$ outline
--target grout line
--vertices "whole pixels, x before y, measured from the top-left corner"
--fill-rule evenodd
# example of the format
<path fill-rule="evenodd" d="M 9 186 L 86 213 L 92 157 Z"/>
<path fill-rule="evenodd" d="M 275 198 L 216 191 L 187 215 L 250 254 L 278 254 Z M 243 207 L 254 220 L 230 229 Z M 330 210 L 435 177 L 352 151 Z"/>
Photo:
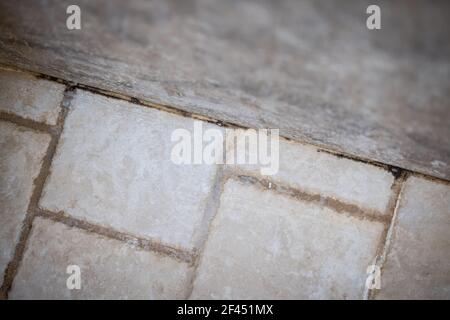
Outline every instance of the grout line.
<path fill-rule="evenodd" d="M 355 218 L 378 222 L 382 223 L 386 225 L 389 223 L 390 217 L 382 213 L 375 210 L 365 208 L 361 208 L 357 205 L 345 202 L 332 197 L 307 192 L 273 180 L 269 178 L 263 178 L 253 175 L 250 173 L 239 173 L 234 175 L 230 175 L 227 179 L 235 179 L 241 182 L 255 185 L 265 190 L 270 190 L 282 195 L 286 195 L 296 200 L 307 202 L 314 202 L 331 209 L 338 213 L 347 215 Z"/>
<path fill-rule="evenodd" d="M 391 187 L 391 195 L 387 206 L 386 213 L 390 216 L 391 220 L 395 213 L 395 210 L 398 200 L 400 194 L 407 175 L 407 171 L 402 171 L 399 175 L 394 181 Z"/>
<path fill-rule="evenodd" d="M 77 84 L 75 88 L 82 90 L 87 91 L 94 94 L 103 96 L 109 98 L 130 102 L 131 103 L 142 107 L 149 108 L 187 118 L 190 118 L 217 125 L 222 127 L 231 128 L 236 128 L 247 129 L 247 127 L 231 122 L 224 121 L 220 120 L 207 116 L 196 113 L 191 112 L 172 106 L 160 103 L 154 102 L 149 101 L 126 95 L 102 89 L 81 84 Z"/>
<path fill-rule="evenodd" d="M 105 227 L 82 220 L 70 216 L 61 211 L 56 213 L 39 208 L 36 208 L 34 212 L 36 216 L 48 219 L 57 222 L 62 223 L 70 227 L 74 227 L 85 231 L 89 233 L 99 235 L 111 239 L 118 240 L 127 244 L 132 245 L 143 250 L 149 251 L 166 256 L 170 257 L 180 262 L 183 262 L 192 265 L 195 259 L 195 253 L 192 253 L 185 249 L 176 248 L 159 242 L 154 240 L 143 238 L 118 231 Z"/>
<path fill-rule="evenodd" d="M 206 206 L 204 219 L 207 222 L 202 224 L 205 226 L 197 246 L 196 258 L 194 262 L 193 269 L 189 282 L 185 298 L 185 300 L 188 300 L 192 294 L 194 287 L 195 281 L 198 275 L 198 269 L 200 264 L 203 257 L 203 253 L 212 227 L 212 223 L 216 216 L 220 205 L 220 198 L 222 194 L 225 181 L 224 176 L 224 170 L 223 166 L 218 166 L 218 170 L 216 175 L 213 189 L 209 198 Z"/>
<path fill-rule="evenodd" d="M 174 106 L 156 102 L 152 102 L 146 99 L 142 99 L 125 94 L 115 92 L 88 85 L 77 83 L 43 73 L 7 65 L 0 64 L 0 69 L 4 69 L 33 75 L 37 78 L 43 79 L 60 83 L 107 97 L 127 101 L 140 106 L 156 109 L 160 111 L 166 112 L 214 124 L 225 127 L 248 129 L 249 127 L 230 121 L 223 121 L 201 114 L 188 111 L 179 106 Z M 341 150 L 334 149 L 330 147 L 313 141 L 285 136 L 279 136 L 283 139 L 304 145 L 315 147 L 318 151 L 333 155 L 339 158 L 343 158 L 375 166 L 380 167 L 392 173 L 396 178 L 400 171 L 407 171 L 423 177 L 444 183 L 450 185 L 450 180 L 434 176 L 409 169 L 399 167 L 361 156 L 353 155 Z"/>
<path fill-rule="evenodd" d="M 28 128 L 41 133 L 48 133 L 52 135 L 54 126 L 43 123 L 37 122 L 33 120 L 24 118 L 20 116 L 2 111 L 0 111 L 0 120 L 10 122 L 19 126 Z"/>
<path fill-rule="evenodd" d="M 394 177 L 397 177 L 400 171 L 405 170 L 403 171 L 409 170 L 403 168 L 374 160 L 366 158 L 359 156 L 355 156 L 342 151 L 334 150 L 330 149 L 326 146 L 312 143 L 304 142 L 299 142 L 303 144 L 312 146 L 316 148 L 318 152 L 328 154 L 338 158 L 348 159 L 353 161 L 362 163 L 367 165 L 371 165 L 385 170 L 390 172 Z M 290 139 L 288 138 L 284 138 L 296 142 L 298 141 Z"/>
<path fill-rule="evenodd" d="M 381 241 L 377 250 L 377 255 L 376 255 L 374 264 L 379 267 L 381 271 L 385 263 L 390 248 L 395 225 L 398 211 L 404 190 L 406 180 L 408 179 L 409 175 L 408 171 L 404 171 L 394 182 L 392 188 L 393 191 L 390 203 L 389 212 L 391 212 L 390 218 L 390 223 L 384 231 L 381 237 Z M 363 298 L 365 300 L 373 300 L 378 292 L 380 290 L 371 290 L 365 287 Z"/>
<path fill-rule="evenodd" d="M 45 181 L 50 171 L 50 166 L 55 153 L 58 142 L 63 128 L 64 122 L 68 112 L 67 106 L 69 105 L 72 98 L 73 87 L 67 87 L 64 92 L 64 96 L 60 104 L 61 108 L 56 125 L 49 130 L 51 137 L 46 153 L 42 160 L 41 170 L 33 182 L 34 187 L 29 202 L 26 215 L 23 221 L 18 243 L 16 245 L 13 256 L 6 268 L 2 285 L 0 288 L 0 299 L 8 299 L 8 293 L 12 286 L 13 281 L 23 256 L 32 227 L 32 223 L 34 218 L 34 208 L 36 208 L 44 187 Z"/>
<path fill-rule="evenodd" d="M 446 180 L 436 177 L 421 173 L 408 170 L 403 170 L 408 173 L 408 176 L 413 176 L 421 178 L 429 181 L 434 183 L 438 183 L 446 186 L 450 186 L 450 180 Z"/>

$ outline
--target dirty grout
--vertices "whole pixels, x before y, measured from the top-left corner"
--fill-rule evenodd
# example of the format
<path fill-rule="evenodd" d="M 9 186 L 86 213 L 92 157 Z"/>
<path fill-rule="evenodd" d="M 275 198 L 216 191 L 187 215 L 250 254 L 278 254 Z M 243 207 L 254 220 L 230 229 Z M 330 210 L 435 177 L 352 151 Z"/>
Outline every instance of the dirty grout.
<path fill-rule="evenodd" d="M 74 227 L 85 231 L 89 233 L 99 235 L 111 239 L 118 240 L 127 244 L 146 251 L 150 251 L 165 256 L 170 257 L 179 262 L 183 262 L 192 265 L 195 258 L 195 254 L 186 249 L 178 248 L 163 244 L 158 241 L 139 237 L 118 231 L 83 220 L 72 217 L 62 212 L 55 213 L 50 211 L 39 208 L 35 208 L 35 216 L 36 216 L 52 220 L 52 221 L 62 223 L 70 227 Z"/>
<path fill-rule="evenodd" d="M 45 182 L 50 172 L 51 161 L 52 162 L 68 111 L 67 107 L 72 98 L 73 87 L 66 87 L 62 100 L 60 104 L 61 109 L 59 113 L 56 125 L 51 127 L 45 126 L 46 132 L 50 134 L 51 139 L 46 152 L 42 160 L 40 172 L 33 182 L 33 191 L 28 206 L 26 215 L 22 225 L 18 243 L 15 248 L 12 260 L 8 264 L 6 268 L 2 285 L 0 289 L 0 297 L 3 299 L 7 299 L 9 290 L 11 289 L 13 281 L 21 262 L 32 227 L 32 223 L 34 218 L 34 210 L 37 206 L 43 190 Z M 35 125 L 34 121 L 24 121 L 20 120 L 19 123 L 26 124 L 30 124 Z M 36 129 L 32 125 L 31 129 Z M 18 120 L 16 117 L 12 120 Z"/>
<path fill-rule="evenodd" d="M 314 193 L 310 193 L 269 178 L 263 178 L 251 173 L 243 172 L 237 172 L 227 177 L 227 179 L 235 179 L 243 183 L 254 185 L 264 190 L 269 190 L 278 194 L 287 196 L 299 201 L 316 203 L 333 210 L 338 213 L 347 215 L 355 218 L 378 222 L 385 224 L 389 222 L 390 217 L 381 212 L 366 208 L 362 208 L 355 204 L 345 202 L 332 197 Z"/>
<path fill-rule="evenodd" d="M 208 221 L 204 225 L 204 229 L 200 237 L 196 252 L 196 258 L 194 262 L 193 269 L 189 283 L 185 299 L 188 300 L 192 294 L 194 286 L 194 284 L 198 274 L 198 269 L 201 263 L 203 257 L 203 253 L 206 246 L 207 241 L 211 231 L 212 224 L 216 216 L 217 216 L 220 204 L 220 198 L 222 194 L 224 189 L 224 185 L 226 181 L 225 174 L 225 170 L 226 170 L 223 166 L 219 166 L 215 179 L 214 185 L 207 204 L 205 211 L 205 215 L 204 219 Z"/>
<path fill-rule="evenodd" d="M 0 111 L 0 120 L 13 123 L 14 124 L 18 126 L 26 128 L 39 133 L 45 133 L 52 134 L 54 126 L 43 123 L 37 122 L 33 120 L 24 118 L 8 112 Z"/>
<path fill-rule="evenodd" d="M 13 71 L 30 74 L 38 78 L 64 84 L 68 86 L 87 91 L 107 97 L 126 101 L 138 105 L 194 119 L 217 125 L 225 128 L 246 129 L 250 128 L 230 121 L 222 121 L 211 117 L 196 113 L 191 112 L 184 110 L 180 107 L 163 104 L 142 99 L 124 94 L 111 91 L 83 84 L 70 81 L 63 79 L 38 72 L 0 64 L 0 68 Z M 304 145 L 315 147 L 317 151 L 327 153 L 339 158 L 343 158 L 382 168 L 390 172 L 396 178 L 401 171 L 406 171 L 428 178 L 445 183 L 450 185 L 450 181 L 413 170 L 399 167 L 378 161 L 363 157 L 350 154 L 340 150 L 336 150 L 321 144 L 303 140 L 280 136 L 283 139 Z"/>
<path fill-rule="evenodd" d="M 380 243 L 377 249 L 377 255 L 376 253 L 374 264 L 379 267 L 382 274 L 382 269 L 385 263 L 387 255 L 389 251 L 391 242 L 392 240 L 393 230 L 395 226 L 397 214 L 401 201 L 406 181 L 410 176 L 408 172 L 404 171 L 398 178 L 396 178 L 392 186 L 392 195 L 390 201 L 390 205 L 388 208 L 388 213 L 390 213 L 390 222 L 383 232 Z M 365 288 L 363 296 L 363 300 L 373 300 L 378 292 L 378 290 L 370 290 Z M 381 279 L 382 282 L 382 276 Z"/>

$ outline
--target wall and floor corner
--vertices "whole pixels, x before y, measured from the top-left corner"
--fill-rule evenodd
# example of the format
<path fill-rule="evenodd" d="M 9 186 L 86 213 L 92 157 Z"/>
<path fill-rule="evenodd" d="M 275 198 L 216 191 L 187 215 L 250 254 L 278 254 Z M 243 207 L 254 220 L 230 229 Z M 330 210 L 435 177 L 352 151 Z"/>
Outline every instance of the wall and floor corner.
<path fill-rule="evenodd" d="M 365 29 L 364 3 L 348 1 L 339 8 L 337 2 L 313 1 L 271 3 L 246 1 L 233 5 L 216 2 L 193 1 L 189 4 L 135 1 L 79 2 L 84 17 L 82 30 L 70 31 L 65 28 L 65 1 L 46 6 L 40 1 L 0 2 L 0 240 L 0 296 L 10 299 L 135 299 L 450 299 L 450 174 L 449 45 L 443 40 L 450 29 L 444 14 L 447 3 L 405 5 L 405 1 L 379 3 L 386 14 L 378 34 Z M 170 161 L 171 133 L 178 128 L 192 130 L 194 121 L 201 121 L 206 128 L 280 128 L 279 173 L 263 177 L 256 167 L 245 165 L 177 165 Z M 80 266 L 81 290 L 67 289 L 68 265 Z M 366 286 L 368 266 L 381 268 L 381 288 L 369 290 Z M 421 24 L 409 25 L 412 16 Z"/>

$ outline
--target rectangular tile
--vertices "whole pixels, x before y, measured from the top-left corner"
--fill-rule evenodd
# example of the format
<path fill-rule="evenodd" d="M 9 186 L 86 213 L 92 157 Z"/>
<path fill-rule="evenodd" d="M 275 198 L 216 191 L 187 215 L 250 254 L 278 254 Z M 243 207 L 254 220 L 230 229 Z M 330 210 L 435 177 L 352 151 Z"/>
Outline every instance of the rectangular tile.
<path fill-rule="evenodd" d="M 43 208 L 56 212 L 63 211 L 77 218 L 143 237 L 149 237 L 170 245 L 190 249 L 196 245 L 199 232 L 204 226 L 204 213 L 217 171 L 217 165 L 176 165 L 171 160 L 172 145 L 171 134 L 177 128 L 193 131 L 193 120 L 164 112 L 81 91 L 77 91 L 71 107 L 51 169 L 51 174 L 46 184 L 40 204 Z"/>
<path fill-rule="evenodd" d="M 29 203 L 33 190 L 33 181 L 39 174 L 43 159 L 50 141 L 50 136 L 46 134 L 34 132 L 28 129 L 9 123 L 0 121 L 0 230 L 0 284 L 3 280 L 4 272 L 14 253 L 15 247 L 19 239 L 22 223 L 25 217 Z"/>
<path fill-rule="evenodd" d="M 382 299 L 450 299 L 450 186 L 445 183 L 436 182 L 413 176 L 407 180 L 401 201 L 391 241 L 392 245 L 388 254 L 387 259 L 382 271 L 380 292 L 375 297 Z"/>
<path fill-rule="evenodd" d="M 109 239 L 55 222 L 37 217 L 33 223 L 32 232 L 21 264 L 9 295 L 9 299 L 181 299 L 185 297 L 190 269 L 186 263 L 178 262 L 169 257 L 160 256 L 155 253 L 138 249 L 130 245 L 117 240 Z M 67 282 L 70 276 L 76 276 L 79 269 L 80 289 L 68 289 Z M 67 266 L 76 266 L 80 268 L 76 271 L 68 270 Z M 68 284 L 75 284 L 72 277 Z"/>
<path fill-rule="evenodd" d="M 362 298 L 366 276 L 366 269 L 373 261 L 384 227 L 381 223 L 352 217 L 314 203 L 298 201 L 285 195 L 277 194 L 270 190 L 262 190 L 258 186 L 245 182 L 230 180 L 225 185 L 217 215 L 212 223 L 197 273 L 191 298 L 196 299 L 353 299 Z"/>
<path fill-rule="evenodd" d="M 56 124 L 60 108 L 60 104 L 63 98 L 65 86 L 61 84 L 43 79 L 37 79 L 36 77 L 23 73 L 0 68 L 0 111 L 4 111 L 10 113 L 32 120 L 52 125 Z"/>

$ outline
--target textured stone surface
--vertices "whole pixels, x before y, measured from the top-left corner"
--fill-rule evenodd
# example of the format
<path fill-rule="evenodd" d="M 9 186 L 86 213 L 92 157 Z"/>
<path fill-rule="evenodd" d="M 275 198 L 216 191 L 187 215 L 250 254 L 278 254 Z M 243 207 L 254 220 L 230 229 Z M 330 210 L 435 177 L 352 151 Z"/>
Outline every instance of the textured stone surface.
<path fill-rule="evenodd" d="M 43 122 L 52 125 L 56 124 L 65 87 L 64 85 L 54 82 L 36 78 L 26 74 L 3 69 L 0 69 L 0 110 L 39 122 Z"/>
<path fill-rule="evenodd" d="M 385 265 L 383 269 L 381 281 L 381 291 L 377 297 L 384 299 L 450 299 L 450 186 L 416 177 L 412 177 L 407 180 L 403 196 L 401 202 L 393 235 L 391 248 Z"/>
<path fill-rule="evenodd" d="M 316 204 L 302 202 L 244 183 L 231 180 L 226 183 L 219 210 L 213 222 L 194 284 L 193 292 L 191 298 L 273 299 L 314 298 L 321 299 L 328 298 L 339 299 L 362 298 L 366 276 L 365 272 L 375 255 L 383 228 L 381 223 L 351 217 L 320 206 Z"/>
<path fill-rule="evenodd" d="M 51 168 L 51 174 L 45 186 L 40 206 L 55 212 L 62 210 L 75 217 L 139 236 L 157 239 L 169 245 L 191 248 L 195 245 L 197 237 L 202 226 L 206 203 L 213 184 L 217 169 L 216 165 L 176 165 L 171 160 L 171 135 L 174 129 L 182 128 L 193 131 L 193 120 L 113 99 L 107 98 L 78 90 L 72 104 L 72 109 L 67 117 L 60 143 Z"/>
<path fill-rule="evenodd" d="M 0 278 L 2 283 L 5 269 L 13 254 L 15 246 L 19 238 L 22 222 L 25 216 L 33 189 L 33 180 L 39 173 L 42 161 L 50 139 L 48 135 L 31 131 L 12 124 L 0 121 Z"/>
<path fill-rule="evenodd" d="M 279 151 L 279 172 L 269 178 L 310 193 L 330 197 L 374 211 L 380 214 L 385 214 L 391 194 L 391 187 L 395 177 L 389 172 L 379 167 L 329 154 L 324 152 L 320 152 L 314 147 L 288 141 L 280 138 Z M 239 165 L 239 168 L 260 175 L 260 165 Z M 239 129 L 235 134 L 242 139 L 247 134 Z M 247 148 L 247 156 L 249 156 L 249 148 Z M 228 151 L 235 149 L 231 147 Z"/>
<path fill-rule="evenodd" d="M 450 93 L 450 43 L 448 39 L 450 25 L 448 1 L 398 0 L 394 1 L 362 0 L 333 1 L 325 0 L 246 1 L 194 0 L 167 1 L 123 0 L 76 1 L 82 10 L 82 30 L 69 30 L 65 27 L 67 6 L 73 3 L 68 0 L 24 0 L 0 2 L 0 63 L 31 69 L 72 81 L 175 106 L 191 111 L 250 127 L 280 128 L 282 135 L 311 142 L 359 156 L 445 178 L 450 179 L 450 111 L 449 107 Z M 382 30 L 368 30 L 366 26 L 366 9 L 371 4 L 378 4 L 382 11 Z"/>
<path fill-rule="evenodd" d="M 32 233 L 22 262 L 9 296 L 12 299 L 180 299 L 185 297 L 186 293 L 188 275 L 190 271 L 189 267 L 184 263 L 177 262 L 171 258 L 159 256 L 154 253 L 137 249 L 129 245 L 116 240 L 109 239 L 58 223 L 43 219 L 37 218 L 33 223 Z M 68 265 L 79 265 L 81 273 L 81 290 L 69 290 L 66 285 L 66 281 L 69 276 L 66 271 Z"/>

